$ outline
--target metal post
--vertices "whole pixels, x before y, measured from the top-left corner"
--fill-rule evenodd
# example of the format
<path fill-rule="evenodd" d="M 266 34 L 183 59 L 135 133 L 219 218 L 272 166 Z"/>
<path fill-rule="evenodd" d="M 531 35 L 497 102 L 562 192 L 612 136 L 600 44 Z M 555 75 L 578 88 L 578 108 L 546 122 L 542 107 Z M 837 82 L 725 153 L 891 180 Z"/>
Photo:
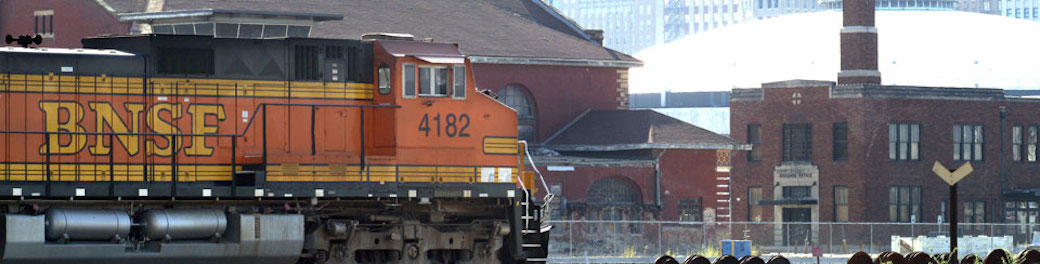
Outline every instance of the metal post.
<path fill-rule="evenodd" d="M 1000 191 L 1002 192 L 1006 188 L 1007 174 L 1005 164 L 1005 158 L 1006 160 L 1005 151 L 1005 131 L 1006 107 L 1001 105 L 999 108 L 1000 132 L 1000 159 Z"/>
<path fill-rule="evenodd" d="M 262 109 L 263 114 L 262 121 L 262 156 L 263 164 L 267 165 L 268 150 L 267 145 L 267 119 L 266 104 L 262 104 Z"/>
<path fill-rule="evenodd" d="M 310 133 L 311 139 L 311 156 L 316 155 L 316 145 L 315 126 L 316 114 L 317 106 L 311 106 L 311 116 L 310 125 L 311 135 Z"/>
<path fill-rule="evenodd" d="M 657 255 L 662 255 L 664 251 L 663 252 L 662 242 L 662 238 L 663 234 L 662 229 L 663 231 L 662 225 L 659 221 L 657 224 L 658 228 L 658 237 L 657 235 L 658 241 L 658 246 L 659 254 Z"/>
<path fill-rule="evenodd" d="M 231 145 L 231 177 L 232 183 L 230 193 L 232 197 L 236 197 L 236 191 L 238 183 L 237 180 L 237 136 L 232 136 L 231 139 L 232 140 Z"/>
<path fill-rule="evenodd" d="M 365 135 L 365 108 L 361 106 L 360 111 L 360 158 L 359 179 L 364 174 L 365 181 L 370 181 L 369 174 L 364 172 L 367 172 L 366 166 Z"/>
<path fill-rule="evenodd" d="M 833 241 L 833 230 L 834 224 L 832 223 L 828 223 L 829 234 L 828 243 L 828 247 L 827 251 L 830 253 L 833 253 L 832 249 Z"/>
<path fill-rule="evenodd" d="M 869 226 L 870 239 L 869 243 L 870 243 L 869 249 L 872 253 L 874 250 L 873 238 L 874 234 L 873 229 L 873 224 L 872 222 Z"/>
<path fill-rule="evenodd" d="M 171 197 L 174 198 L 177 196 L 178 170 L 178 160 L 177 158 L 178 154 L 178 150 L 181 144 L 178 140 L 180 138 L 177 136 L 171 136 L 171 142 L 173 149 L 172 148 L 171 165 L 172 174 L 171 183 L 172 181 L 171 188 Z"/>
<path fill-rule="evenodd" d="M 175 199 L 177 194 L 178 172 L 177 158 L 178 154 L 178 150 L 181 145 L 178 141 L 179 137 L 177 136 L 170 136 L 170 143 L 172 148 L 171 165 L 171 173 L 172 171 L 171 180 L 171 198 Z M 180 91 L 178 83 L 174 83 L 174 95 L 180 95 L 179 90 Z"/>
<path fill-rule="evenodd" d="M 114 167 L 114 130 L 113 134 L 109 134 L 109 140 L 113 146 L 110 150 L 109 155 L 109 196 L 115 196 L 114 192 L 115 188 L 114 183 L 114 176 L 115 172 Z"/>
<path fill-rule="evenodd" d="M 44 133 L 45 137 L 45 168 L 46 166 L 45 176 L 46 180 L 45 191 L 46 196 L 51 196 L 51 146 L 50 133 Z"/>
<path fill-rule="evenodd" d="M 950 206 L 951 210 L 949 210 L 950 214 L 950 249 L 951 255 L 950 259 L 957 259 L 957 254 L 956 250 L 958 246 L 957 245 L 958 235 L 957 228 L 958 222 L 957 215 L 957 208 L 958 204 L 957 199 L 957 184 L 955 183 L 952 185 L 950 185 Z"/>

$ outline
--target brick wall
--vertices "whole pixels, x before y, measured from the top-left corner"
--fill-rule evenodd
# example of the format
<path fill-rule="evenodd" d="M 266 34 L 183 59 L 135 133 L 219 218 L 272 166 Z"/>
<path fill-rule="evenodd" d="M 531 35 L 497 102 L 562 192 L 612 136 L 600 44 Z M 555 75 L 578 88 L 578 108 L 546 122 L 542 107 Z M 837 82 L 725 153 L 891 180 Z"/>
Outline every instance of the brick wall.
<path fill-rule="evenodd" d="M 538 141 L 544 141 L 582 113 L 589 109 L 614 109 L 627 107 L 627 80 L 627 70 L 619 70 L 619 68 L 529 65 L 483 64 L 474 64 L 473 69 L 478 89 L 488 89 L 496 92 L 508 85 L 519 84 L 528 89 L 533 97 L 535 106 L 537 137 Z"/>
<path fill-rule="evenodd" d="M 17 36 L 34 34 L 34 12 L 40 10 L 53 10 L 54 31 L 53 38 L 45 38 L 41 47 L 60 47 L 71 48 L 82 47 L 80 39 L 105 34 L 129 33 L 130 23 L 119 22 L 112 14 L 91 0 L 5 0 L 0 3 L 0 34 Z"/>
<path fill-rule="evenodd" d="M 762 186 L 764 199 L 770 199 L 780 190 L 774 186 L 774 168 L 781 164 L 782 125 L 786 123 L 810 123 L 812 127 L 812 164 L 819 167 L 819 221 L 834 220 L 833 186 L 840 185 L 849 187 L 850 221 L 888 222 L 888 187 L 899 185 L 921 186 L 922 196 L 920 222 L 935 222 L 940 210 L 940 203 L 948 198 L 948 187 L 930 170 L 936 160 L 948 167 L 960 166 L 964 161 L 953 161 L 952 131 L 954 124 L 984 125 L 984 161 L 972 161 L 975 171 L 960 183 L 959 202 L 970 201 L 986 201 L 987 222 L 1001 222 L 1003 218 L 1000 182 L 1001 138 L 1005 141 L 1004 158 L 1009 177 L 1008 188 L 1040 188 L 1040 181 L 1035 181 L 1035 175 L 1040 175 L 1040 164 L 1011 161 L 1011 126 L 1016 125 L 1040 125 L 1040 101 L 979 99 L 973 100 L 919 97 L 915 99 L 894 95 L 889 98 L 830 98 L 830 86 L 813 87 L 764 88 L 764 100 L 734 100 L 731 104 L 731 136 L 738 141 L 747 142 L 747 124 L 761 124 L 762 161 L 748 161 L 746 154 L 733 158 L 734 197 L 741 200 L 735 203 L 734 221 L 747 221 L 747 187 Z M 890 122 L 920 124 L 920 161 L 891 161 L 888 156 L 888 126 Z M 832 125 L 836 122 L 848 122 L 849 160 L 835 161 L 832 156 Z M 1007 117 L 1002 135 L 999 113 L 999 106 L 1007 107 Z M 765 222 L 778 219 L 767 205 L 763 210 Z M 963 215 L 963 207 L 957 211 Z"/>
<path fill-rule="evenodd" d="M 666 220 L 673 221 L 678 219 L 678 200 L 688 198 L 702 198 L 702 209 L 719 207 L 715 197 L 715 178 L 727 175 L 722 172 L 716 172 L 715 161 L 716 157 L 715 150 L 693 150 L 671 149 L 664 152 L 660 159 L 660 169 L 662 174 L 661 189 L 663 208 L 651 210 L 656 218 L 643 220 Z M 549 185 L 561 185 L 562 191 L 559 198 L 564 199 L 569 203 L 581 203 L 588 202 L 586 198 L 590 187 L 598 180 L 609 178 L 617 178 L 629 183 L 639 190 L 642 205 L 649 208 L 656 208 L 654 167 L 651 163 L 641 165 L 609 166 L 574 166 L 574 171 L 547 171 L 547 167 L 539 167 Z M 581 213 L 572 215 L 572 217 L 582 217 Z"/>

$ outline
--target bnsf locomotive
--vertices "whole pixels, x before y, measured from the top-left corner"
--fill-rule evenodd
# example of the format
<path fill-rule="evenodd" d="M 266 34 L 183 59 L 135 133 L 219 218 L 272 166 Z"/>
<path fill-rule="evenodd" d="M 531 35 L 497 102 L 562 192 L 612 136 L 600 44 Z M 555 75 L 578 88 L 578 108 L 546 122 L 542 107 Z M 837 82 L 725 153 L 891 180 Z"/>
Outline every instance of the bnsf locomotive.
<path fill-rule="evenodd" d="M 394 35 L 358 40 L 305 39 L 224 39 L 201 36 L 135 35 L 83 39 L 84 49 L 0 47 L 0 263 L 517 263 L 545 261 L 548 228 L 542 226 L 542 207 L 532 201 L 535 179 L 524 168 L 524 143 L 518 141 L 516 112 L 476 88 L 469 63 L 454 44 L 388 39 Z"/>

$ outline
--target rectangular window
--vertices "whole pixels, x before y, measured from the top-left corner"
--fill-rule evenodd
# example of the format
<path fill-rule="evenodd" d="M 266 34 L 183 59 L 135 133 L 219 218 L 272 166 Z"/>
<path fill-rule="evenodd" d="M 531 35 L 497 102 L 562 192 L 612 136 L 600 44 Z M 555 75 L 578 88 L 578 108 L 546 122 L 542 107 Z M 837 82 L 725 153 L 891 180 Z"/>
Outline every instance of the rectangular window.
<path fill-rule="evenodd" d="M 890 160 L 919 160 L 919 147 L 920 131 L 919 124 L 901 123 L 889 123 L 889 156 Z"/>
<path fill-rule="evenodd" d="M 318 58 L 319 54 L 317 46 L 305 45 L 295 46 L 294 53 L 294 72 L 295 80 L 320 80 L 320 72 Z"/>
<path fill-rule="evenodd" d="M 977 161 L 983 160 L 983 126 L 979 125 L 953 125 L 954 160 Z"/>
<path fill-rule="evenodd" d="M 985 201 L 966 201 L 964 204 L 964 221 L 968 223 L 985 223 Z M 975 227 L 981 227 L 980 225 Z"/>
<path fill-rule="evenodd" d="M 159 48 L 158 69 L 158 73 L 163 74 L 191 74 L 210 75 L 214 73 L 214 51 L 210 49 L 165 48 Z"/>
<path fill-rule="evenodd" d="M 1037 137 L 1037 127 L 1031 125 L 1028 129 L 1027 151 L 1026 154 L 1028 162 L 1037 162 L 1037 142 L 1038 144 Z"/>
<path fill-rule="evenodd" d="M 755 124 L 753 125 L 748 125 L 747 133 L 747 141 L 752 147 L 748 154 L 748 161 L 762 161 L 761 140 L 761 129 L 760 125 Z"/>
<path fill-rule="evenodd" d="M 53 21 L 54 14 L 54 10 L 35 10 L 34 13 L 34 31 L 36 35 L 39 35 L 44 38 L 54 38 L 54 19 Z"/>
<path fill-rule="evenodd" d="M 748 197 L 747 201 L 748 209 L 748 221 L 757 222 L 762 221 L 762 207 L 760 204 L 762 197 L 762 187 L 748 187 Z"/>
<path fill-rule="evenodd" d="M 848 145 L 847 136 L 848 132 L 847 123 L 841 122 L 843 123 L 833 123 L 833 160 L 848 160 Z"/>
<path fill-rule="evenodd" d="M 419 68 L 419 96 L 444 96 L 448 95 L 449 68 L 445 67 L 438 67 L 424 66 Z"/>
<path fill-rule="evenodd" d="M 403 65 L 404 70 L 402 74 L 403 76 L 403 85 L 402 87 L 403 91 L 402 93 L 404 97 L 413 98 L 416 96 L 416 65 L 414 64 L 407 63 Z"/>
<path fill-rule="evenodd" d="M 920 186 L 890 186 L 889 218 L 890 222 L 908 222 L 921 220 L 921 214 L 920 210 L 921 202 Z"/>
<path fill-rule="evenodd" d="M 1022 126 L 1014 126 L 1012 129 L 1012 155 L 1014 161 L 1022 161 L 1022 142 L 1023 144 L 1022 135 Z"/>
<path fill-rule="evenodd" d="M 811 159 L 811 128 L 810 124 L 783 124 L 783 161 L 807 161 Z"/>
<path fill-rule="evenodd" d="M 1040 202 L 1033 200 L 1020 200 L 1018 201 L 1006 201 L 1004 204 L 1004 222 L 1019 224 L 1017 232 L 1022 233 L 1027 233 L 1032 232 L 1033 227 L 1032 224 L 1036 224 L 1040 219 Z"/>
<path fill-rule="evenodd" d="M 811 186 L 783 186 L 782 189 L 782 194 L 783 198 L 791 198 L 795 199 L 802 198 L 808 198 L 812 197 L 811 192 Z"/>
<path fill-rule="evenodd" d="M 453 80 L 452 84 L 452 92 L 453 98 L 460 99 L 464 99 L 466 96 L 466 69 L 465 65 L 455 65 L 452 71 L 453 75 L 452 80 Z"/>
<path fill-rule="evenodd" d="M 701 198 L 691 198 L 689 199 L 680 199 L 678 202 L 678 213 L 679 221 L 683 221 L 698 222 L 703 221 L 702 209 L 702 205 Z"/>
<path fill-rule="evenodd" d="M 834 186 L 834 222 L 848 222 L 849 220 L 848 190 L 848 186 Z"/>

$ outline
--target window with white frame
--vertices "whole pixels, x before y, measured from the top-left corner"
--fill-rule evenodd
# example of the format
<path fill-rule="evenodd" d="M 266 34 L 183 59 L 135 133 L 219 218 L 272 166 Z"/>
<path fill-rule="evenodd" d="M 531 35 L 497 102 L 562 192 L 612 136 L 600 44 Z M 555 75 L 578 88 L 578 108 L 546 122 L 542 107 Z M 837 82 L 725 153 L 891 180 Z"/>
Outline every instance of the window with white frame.
<path fill-rule="evenodd" d="M 413 98 L 416 96 L 416 65 L 408 63 L 403 65 L 404 70 L 402 74 L 403 78 L 402 94 L 404 97 Z"/>
<path fill-rule="evenodd" d="M 465 65 L 454 65 L 452 72 L 452 94 L 453 98 L 460 99 L 464 99 L 466 96 L 466 70 Z"/>
<path fill-rule="evenodd" d="M 449 68 L 438 66 L 421 66 L 419 69 L 419 96 L 444 96 L 448 95 L 449 72 Z"/>

